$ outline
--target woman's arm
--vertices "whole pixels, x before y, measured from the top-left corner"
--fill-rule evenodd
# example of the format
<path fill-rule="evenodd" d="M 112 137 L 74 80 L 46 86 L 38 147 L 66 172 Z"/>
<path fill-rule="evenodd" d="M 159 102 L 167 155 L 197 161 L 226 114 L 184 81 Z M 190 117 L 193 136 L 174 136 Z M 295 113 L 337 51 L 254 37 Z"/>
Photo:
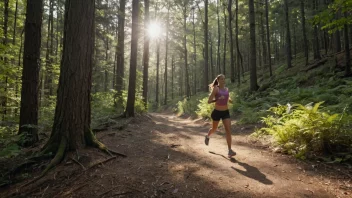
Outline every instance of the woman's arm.
<path fill-rule="evenodd" d="M 210 103 L 216 102 L 216 99 L 214 99 L 216 94 L 216 89 L 218 88 L 214 87 L 208 99 L 208 104 L 212 104 Z"/>

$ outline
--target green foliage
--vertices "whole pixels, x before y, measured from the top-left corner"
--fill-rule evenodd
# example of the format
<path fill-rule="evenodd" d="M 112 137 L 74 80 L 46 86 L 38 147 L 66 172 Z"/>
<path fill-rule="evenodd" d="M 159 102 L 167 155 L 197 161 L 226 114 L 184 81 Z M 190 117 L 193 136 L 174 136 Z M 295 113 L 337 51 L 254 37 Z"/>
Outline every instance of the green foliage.
<path fill-rule="evenodd" d="M 214 104 L 208 104 L 208 97 L 206 97 L 204 98 L 200 100 L 199 99 L 198 110 L 196 112 L 198 116 L 205 118 L 207 118 L 211 119 L 211 114 L 214 108 Z"/>
<path fill-rule="evenodd" d="M 197 105 L 198 101 L 193 98 L 189 99 L 185 98 L 181 101 L 180 101 L 177 103 L 178 111 L 177 110 L 178 115 L 187 115 L 196 116 Z"/>
<path fill-rule="evenodd" d="M 321 23 L 323 24 L 322 29 L 327 29 L 330 34 L 333 33 L 338 30 L 342 30 L 345 24 L 348 24 L 346 25 L 352 24 L 352 16 L 349 14 L 347 14 L 347 17 L 343 17 L 335 18 L 336 14 L 343 13 L 347 12 L 351 12 L 349 11 L 352 10 L 352 0 L 336 0 L 328 6 L 329 7 L 317 15 L 315 15 L 311 22 L 314 24 L 318 24 Z"/>
<path fill-rule="evenodd" d="M 1 157 L 8 158 L 14 157 L 18 155 L 19 155 L 21 151 L 20 152 L 20 147 L 15 143 L 11 143 L 7 145 L 6 146 L 6 147 L 1 150 L 0 151 L 0 159 Z"/>
<path fill-rule="evenodd" d="M 320 102 L 313 105 L 309 104 L 304 106 L 300 104 L 292 105 L 289 104 L 285 105 L 279 105 L 275 107 L 272 107 L 268 110 L 272 113 L 261 120 L 266 124 L 266 128 L 262 128 L 256 133 L 266 133 L 272 135 L 275 139 L 278 145 L 280 145 L 288 154 L 293 154 L 297 157 L 302 158 L 306 157 L 307 152 L 333 152 L 337 145 L 345 148 L 345 151 L 350 151 L 352 139 L 352 130 L 350 129 L 351 123 L 351 117 L 344 113 L 340 114 L 331 114 L 319 110 L 320 105 L 324 102 Z"/>

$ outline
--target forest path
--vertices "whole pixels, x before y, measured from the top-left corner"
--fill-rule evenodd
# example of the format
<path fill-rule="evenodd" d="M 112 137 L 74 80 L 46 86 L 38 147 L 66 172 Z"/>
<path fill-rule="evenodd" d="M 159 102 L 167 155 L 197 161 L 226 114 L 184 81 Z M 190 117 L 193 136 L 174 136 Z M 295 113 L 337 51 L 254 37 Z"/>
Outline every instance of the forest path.
<path fill-rule="evenodd" d="M 119 158 L 105 162 L 86 171 L 82 171 L 80 166 L 75 163 L 63 163 L 45 177 L 27 192 L 19 193 L 14 197 L 241 197 L 349 197 L 352 189 L 340 188 L 351 184 L 342 183 L 337 176 L 326 175 L 324 170 L 317 170 L 312 164 L 298 161 L 292 157 L 270 152 L 262 147 L 254 146 L 249 139 L 249 135 L 253 130 L 253 126 L 239 127 L 232 120 L 233 147 L 237 154 L 233 160 L 227 159 L 227 145 L 222 127 L 211 137 L 209 146 L 204 145 L 204 137 L 210 126 L 210 122 L 181 118 L 171 114 L 153 113 L 146 116 L 141 116 L 134 119 L 127 127 L 120 131 L 108 130 L 97 134 L 98 138 L 110 148 L 116 151 L 126 154 L 128 158 Z M 100 157 L 107 158 L 105 154 L 98 152 L 98 157 L 95 151 L 95 155 L 85 153 L 96 159 Z M 21 191 L 20 184 L 11 188 L 8 192 Z M 83 157 L 81 157 L 81 163 L 88 168 Z"/>

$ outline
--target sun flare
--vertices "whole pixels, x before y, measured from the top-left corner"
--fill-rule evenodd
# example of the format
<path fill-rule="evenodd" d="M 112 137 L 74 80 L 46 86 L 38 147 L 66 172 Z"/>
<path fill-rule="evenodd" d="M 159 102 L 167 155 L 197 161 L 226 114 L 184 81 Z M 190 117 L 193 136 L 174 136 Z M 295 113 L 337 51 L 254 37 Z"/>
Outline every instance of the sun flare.
<path fill-rule="evenodd" d="M 162 29 L 159 23 L 155 22 L 154 22 L 150 24 L 149 23 L 148 29 L 148 33 L 149 37 L 153 38 L 157 38 L 161 35 Z"/>

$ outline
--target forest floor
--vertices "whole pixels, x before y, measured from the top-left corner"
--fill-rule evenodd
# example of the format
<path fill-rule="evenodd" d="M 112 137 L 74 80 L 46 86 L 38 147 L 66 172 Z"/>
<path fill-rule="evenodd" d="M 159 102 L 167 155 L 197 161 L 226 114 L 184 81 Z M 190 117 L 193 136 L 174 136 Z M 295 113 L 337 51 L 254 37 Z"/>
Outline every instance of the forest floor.
<path fill-rule="evenodd" d="M 98 139 L 115 151 L 127 154 L 126 158 L 121 157 L 113 158 L 95 149 L 86 149 L 77 153 L 81 157 L 73 160 L 69 157 L 44 177 L 25 186 L 30 180 L 23 181 L 4 188 L 0 189 L 0 197 L 162 197 L 286 197 L 352 197 L 352 188 L 350 171 L 336 165 L 332 166 L 310 161 L 300 161 L 290 156 L 272 152 L 267 145 L 254 141 L 249 135 L 254 131 L 254 125 L 240 126 L 236 125 L 236 120 L 232 120 L 233 147 L 237 154 L 233 159 L 227 159 L 227 147 L 224 129 L 220 128 L 211 138 L 209 146 L 204 145 L 204 137 L 210 126 L 210 122 L 198 119 L 182 118 L 169 113 L 153 113 L 137 117 L 121 130 L 115 130 L 110 126 L 108 130 L 97 133 Z M 31 178 L 40 175 L 40 170 L 32 173 Z"/>

